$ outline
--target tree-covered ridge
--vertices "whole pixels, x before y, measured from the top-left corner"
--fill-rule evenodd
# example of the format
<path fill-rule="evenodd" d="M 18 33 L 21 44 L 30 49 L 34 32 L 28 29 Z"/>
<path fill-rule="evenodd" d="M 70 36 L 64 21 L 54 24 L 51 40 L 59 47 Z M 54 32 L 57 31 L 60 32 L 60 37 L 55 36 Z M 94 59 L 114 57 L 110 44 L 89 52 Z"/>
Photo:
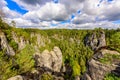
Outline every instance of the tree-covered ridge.
<path fill-rule="evenodd" d="M 0 59 L 2 62 L 0 65 L 0 70 L 3 71 L 4 68 L 4 75 L 3 72 L 0 73 L 0 79 L 5 80 L 7 80 L 6 79 L 19 74 L 23 74 L 27 72 L 31 72 L 34 68 L 35 63 L 34 62 L 33 56 L 32 56 L 34 53 L 35 52 L 34 47 L 37 46 L 40 52 L 41 52 L 46 49 L 51 50 L 54 46 L 58 46 L 61 50 L 63 55 L 63 65 L 64 65 L 68 64 L 72 69 L 71 78 L 69 74 L 65 74 L 64 78 L 67 79 L 74 79 L 76 75 L 77 76 L 80 76 L 86 71 L 87 61 L 91 58 L 94 53 L 89 47 L 84 44 L 84 40 L 86 36 L 91 34 L 100 32 L 101 30 L 105 31 L 107 46 L 108 46 L 118 51 L 120 51 L 120 45 L 119 47 L 120 38 L 120 34 L 119 29 L 117 30 L 105 30 L 101 29 L 89 30 L 76 30 L 58 29 L 45 30 L 33 29 L 29 29 L 15 28 L 10 26 L 1 20 L 0 21 L 0 32 L 2 32 L 5 34 L 8 41 L 8 43 L 14 50 L 16 54 L 14 57 L 9 57 L 3 54 L 5 53 L 4 50 L 1 50 L 0 53 L 1 54 Z M 23 49 L 19 49 L 19 45 L 14 39 L 13 37 L 14 33 L 17 37 L 18 39 L 18 43 L 21 39 L 21 37 L 26 42 L 28 42 Z M 39 39 L 43 42 L 39 44 L 46 44 L 41 46 L 37 44 L 38 34 L 41 36 L 41 39 Z M 31 34 L 33 35 L 31 38 Z M 7 64 L 6 66 L 5 68 L 5 64 Z M 98 36 L 99 38 L 99 33 Z M 44 76 L 46 76 L 45 74 Z"/>

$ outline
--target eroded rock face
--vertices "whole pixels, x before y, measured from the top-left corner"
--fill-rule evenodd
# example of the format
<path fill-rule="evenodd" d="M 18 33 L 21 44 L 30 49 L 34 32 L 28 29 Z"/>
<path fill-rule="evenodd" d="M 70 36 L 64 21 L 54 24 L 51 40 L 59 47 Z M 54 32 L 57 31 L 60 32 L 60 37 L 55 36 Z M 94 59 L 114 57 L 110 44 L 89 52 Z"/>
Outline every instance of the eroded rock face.
<path fill-rule="evenodd" d="M 58 47 L 54 47 L 54 49 L 53 50 L 49 52 L 48 50 L 44 50 L 40 55 L 40 53 L 36 53 L 34 57 L 35 57 L 36 65 L 40 67 L 44 67 L 52 70 L 52 71 L 59 72 L 60 72 L 60 71 L 62 64 L 62 52 L 61 51 Z"/>
<path fill-rule="evenodd" d="M 106 46 L 105 35 L 105 34 L 102 30 L 99 34 L 98 32 L 99 36 L 98 37 L 96 33 L 93 33 L 93 34 L 86 37 L 85 39 L 85 43 L 86 45 L 91 47 L 91 49 L 95 51 L 96 50 L 101 47 Z"/>
<path fill-rule="evenodd" d="M 116 69 L 117 68 L 120 66 L 117 64 L 120 64 L 120 60 L 116 60 L 116 58 L 114 62 L 114 59 L 111 63 L 107 64 L 100 62 L 99 60 L 105 56 L 106 54 L 110 55 L 114 55 L 112 54 L 116 55 L 120 55 L 120 53 L 119 53 L 116 51 L 109 50 L 105 49 L 101 49 L 103 50 L 98 51 L 88 62 L 87 72 L 82 76 L 81 80 L 103 80 L 106 74 L 112 72 L 113 70 L 113 73 Z M 120 72 L 118 73 L 116 74 L 120 74 Z"/>
<path fill-rule="evenodd" d="M 19 38 L 16 33 L 12 32 L 12 37 L 18 45 L 18 49 L 21 50 L 24 48 L 25 48 L 26 45 L 29 44 L 29 41 L 27 41 L 23 38 L 25 37 L 20 36 Z"/>
<path fill-rule="evenodd" d="M 2 50 L 5 50 L 6 54 L 12 56 L 16 55 L 15 54 L 15 53 L 12 47 L 9 45 L 5 36 L 4 33 L 0 33 L 0 46 Z"/>

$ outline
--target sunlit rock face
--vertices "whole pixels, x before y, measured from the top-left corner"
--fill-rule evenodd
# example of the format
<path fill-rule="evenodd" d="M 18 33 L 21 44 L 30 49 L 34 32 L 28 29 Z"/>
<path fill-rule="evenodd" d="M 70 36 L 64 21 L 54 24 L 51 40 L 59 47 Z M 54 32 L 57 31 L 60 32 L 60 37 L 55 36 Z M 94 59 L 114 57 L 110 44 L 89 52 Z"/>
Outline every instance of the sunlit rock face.
<path fill-rule="evenodd" d="M 13 49 L 8 43 L 6 36 L 5 37 L 4 33 L 1 32 L 0 35 L 0 48 L 5 51 L 6 54 L 10 56 L 14 56 L 15 54 L 14 50 Z"/>
<path fill-rule="evenodd" d="M 36 65 L 40 67 L 44 67 L 52 70 L 53 71 L 60 72 L 60 70 L 62 66 L 62 55 L 61 51 L 58 47 L 54 47 L 54 49 L 53 50 L 49 52 L 48 50 L 45 50 L 41 53 L 36 53 L 35 56 Z"/>

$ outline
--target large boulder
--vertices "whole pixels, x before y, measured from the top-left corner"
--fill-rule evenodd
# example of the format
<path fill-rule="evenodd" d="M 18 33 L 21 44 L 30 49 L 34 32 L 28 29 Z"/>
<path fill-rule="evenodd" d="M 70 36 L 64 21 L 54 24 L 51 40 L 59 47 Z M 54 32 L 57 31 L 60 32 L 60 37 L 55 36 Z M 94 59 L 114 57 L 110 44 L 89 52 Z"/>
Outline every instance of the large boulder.
<path fill-rule="evenodd" d="M 53 50 L 49 52 L 48 50 L 45 50 L 41 53 L 36 53 L 34 57 L 36 62 L 36 66 L 46 68 L 44 69 L 49 69 L 55 72 L 60 72 L 60 71 L 62 64 L 62 54 L 61 50 L 57 47 L 53 47 L 55 48 Z"/>
<path fill-rule="evenodd" d="M 97 52 L 95 54 L 88 62 L 87 70 L 85 74 L 82 76 L 81 80 L 103 80 L 106 74 L 111 73 L 116 74 L 114 75 L 119 75 L 120 76 L 120 70 L 119 63 L 120 65 L 120 60 L 119 56 L 120 58 L 120 53 L 119 52 L 105 49 L 102 49 Z M 116 68 L 117 70 L 119 66 L 119 71 L 119 72 L 117 71 L 116 73 Z"/>

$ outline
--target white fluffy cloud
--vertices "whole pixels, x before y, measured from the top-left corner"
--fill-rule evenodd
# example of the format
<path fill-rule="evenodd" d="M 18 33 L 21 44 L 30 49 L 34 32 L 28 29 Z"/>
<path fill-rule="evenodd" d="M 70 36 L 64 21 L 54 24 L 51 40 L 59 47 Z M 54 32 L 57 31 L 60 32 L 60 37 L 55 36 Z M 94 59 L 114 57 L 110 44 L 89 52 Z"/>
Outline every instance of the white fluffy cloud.
<path fill-rule="evenodd" d="M 48 3 L 46 3 L 46 4 L 36 11 L 30 11 L 24 15 L 24 18 L 31 19 L 35 19 L 39 18 L 40 20 L 45 21 L 58 20 L 59 21 L 67 19 L 68 17 L 65 6 L 61 4 L 55 4 L 52 2 Z"/>
<path fill-rule="evenodd" d="M 6 5 L 7 5 L 6 1 L 5 0 L 1 0 L 0 3 L 1 3 L 0 8 L 2 8 L 3 9 L 6 14 L 7 12 L 7 18 L 10 20 L 15 20 L 17 24 L 17 26 L 27 26 L 45 28 L 93 28 L 97 27 L 110 28 L 117 28 L 120 26 L 117 24 L 112 23 L 113 21 L 120 20 L 120 0 L 114 0 L 110 2 L 106 1 L 108 0 L 103 0 L 103 1 L 98 7 L 99 1 L 100 0 L 59 0 L 59 3 L 55 4 L 52 0 L 31 0 L 33 1 L 27 0 L 13 0 L 11 1 L 15 1 L 20 7 L 25 9 L 29 11 L 26 14 L 22 15 L 19 13 L 15 11 L 10 10 Z M 74 14 L 75 18 L 72 19 L 70 23 L 68 22 L 64 24 L 60 24 L 62 22 L 60 21 L 69 20 L 72 14 Z M 82 12 L 79 14 L 77 14 L 78 9 L 79 10 Z M 53 24 L 57 24 L 59 25 L 54 26 L 50 25 Z M 114 27 L 115 26 L 117 27 Z"/>

